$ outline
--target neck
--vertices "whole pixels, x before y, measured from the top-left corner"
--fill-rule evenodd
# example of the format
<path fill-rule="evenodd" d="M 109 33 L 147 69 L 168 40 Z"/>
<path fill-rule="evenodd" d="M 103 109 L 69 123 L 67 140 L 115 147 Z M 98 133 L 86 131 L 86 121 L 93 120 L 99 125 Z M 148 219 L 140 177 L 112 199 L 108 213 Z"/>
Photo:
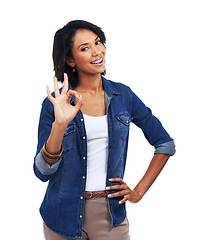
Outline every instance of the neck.
<path fill-rule="evenodd" d="M 79 83 L 76 89 L 77 89 L 77 91 L 83 92 L 87 92 L 98 93 L 101 89 L 102 91 L 102 81 L 101 74 L 95 74 L 97 75 L 82 76 L 78 76 L 79 78 Z"/>

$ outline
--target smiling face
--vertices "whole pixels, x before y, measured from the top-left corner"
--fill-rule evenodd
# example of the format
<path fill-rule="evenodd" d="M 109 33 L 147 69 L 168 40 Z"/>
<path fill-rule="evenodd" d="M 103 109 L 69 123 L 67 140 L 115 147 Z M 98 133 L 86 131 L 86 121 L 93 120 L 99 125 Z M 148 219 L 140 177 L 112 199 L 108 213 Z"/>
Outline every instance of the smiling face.
<path fill-rule="evenodd" d="M 76 33 L 73 39 L 73 47 L 72 52 L 74 57 L 66 62 L 72 67 L 75 67 L 78 73 L 78 76 L 91 75 L 100 74 L 105 71 L 105 47 L 100 40 L 100 38 L 93 32 L 89 30 L 85 29 L 81 29 L 76 32 Z"/>

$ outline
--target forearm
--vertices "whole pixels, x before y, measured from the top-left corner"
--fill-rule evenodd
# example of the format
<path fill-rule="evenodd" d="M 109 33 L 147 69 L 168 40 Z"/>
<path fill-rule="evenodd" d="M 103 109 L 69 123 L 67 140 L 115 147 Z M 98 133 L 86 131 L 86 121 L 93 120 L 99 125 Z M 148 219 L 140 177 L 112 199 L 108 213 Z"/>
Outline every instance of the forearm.
<path fill-rule="evenodd" d="M 146 172 L 143 177 L 140 181 L 136 186 L 134 189 L 137 193 L 140 199 L 141 199 L 148 190 L 155 180 L 165 165 L 168 160 L 170 156 L 171 155 L 161 154 L 154 154 L 154 155 Z"/>
<path fill-rule="evenodd" d="M 46 149 L 48 153 L 53 154 L 59 154 L 61 149 L 62 144 L 62 140 L 66 129 L 68 125 L 60 126 L 54 122 L 52 126 L 51 132 L 49 137 L 46 143 Z"/>
<path fill-rule="evenodd" d="M 50 135 L 48 139 L 45 143 L 42 149 L 38 153 L 35 158 L 34 170 L 36 175 L 43 181 L 46 181 L 50 179 L 50 178 L 57 170 L 61 161 L 62 145 L 62 139 L 65 131 L 60 128 L 54 123 L 53 122 Z"/>

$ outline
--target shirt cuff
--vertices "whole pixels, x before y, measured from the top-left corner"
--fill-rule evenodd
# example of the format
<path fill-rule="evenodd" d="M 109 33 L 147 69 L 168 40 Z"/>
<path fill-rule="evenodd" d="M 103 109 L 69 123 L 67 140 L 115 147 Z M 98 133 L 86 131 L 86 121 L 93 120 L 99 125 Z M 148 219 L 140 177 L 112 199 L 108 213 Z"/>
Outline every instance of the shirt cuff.
<path fill-rule="evenodd" d="M 38 154 L 35 159 L 35 164 L 38 170 L 44 175 L 49 175 L 54 174 L 57 170 L 62 159 L 61 155 L 60 158 L 60 159 L 52 165 L 50 166 L 44 159 L 42 153 L 42 149 Z"/>
<path fill-rule="evenodd" d="M 171 155 L 172 156 L 174 155 L 176 151 L 175 149 L 175 145 L 174 140 L 173 140 L 163 143 L 160 144 L 155 147 L 155 151 L 154 154 L 158 153 Z"/>

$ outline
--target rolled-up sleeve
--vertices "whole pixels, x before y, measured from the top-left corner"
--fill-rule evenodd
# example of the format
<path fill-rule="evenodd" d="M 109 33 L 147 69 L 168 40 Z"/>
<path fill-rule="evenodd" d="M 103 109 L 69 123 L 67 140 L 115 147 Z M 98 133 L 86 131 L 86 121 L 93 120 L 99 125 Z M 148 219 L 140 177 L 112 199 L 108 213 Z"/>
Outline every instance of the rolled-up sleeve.
<path fill-rule="evenodd" d="M 54 174 L 57 170 L 62 159 L 62 157 L 60 157 L 60 158 L 57 162 L 52 165 L 49 165 L 45 160 L 43 157 L 42 153 L 42 149 L 38 154 L 35 159 L 35 164 L 39 172 L 44 175 L 50 175 Z"/>
<path fill-rule="evenodd" d="M 160 144 L 155 147 L 155 152 L 154 152 L 155 154 L 159 153 L 163 154 L 167 154 L 171 156 L 173 156 L 174 155 L 176 151 L 175 150 L 175 145 L 174 140 L 173 140 L 163 143 Z"/>
<path fill-rule="evenodd" d="M 43 181 L 47 181 L 55 175 L 59 167 L 62 160 L 62 156 L 57 162 L 50 166 L 44 159 L 42 155 L 42 149 L 49 136 L 51 131 L 52 125 L 55 119 L 54 115 L 54 111 L 52 103 L 46 98 L 43 102 L 41 111 L 38 129 L 38 142 L 36 155 L 34 159 L 34 164 L 33 166 L 35 174 L 39 179 Z"/>

